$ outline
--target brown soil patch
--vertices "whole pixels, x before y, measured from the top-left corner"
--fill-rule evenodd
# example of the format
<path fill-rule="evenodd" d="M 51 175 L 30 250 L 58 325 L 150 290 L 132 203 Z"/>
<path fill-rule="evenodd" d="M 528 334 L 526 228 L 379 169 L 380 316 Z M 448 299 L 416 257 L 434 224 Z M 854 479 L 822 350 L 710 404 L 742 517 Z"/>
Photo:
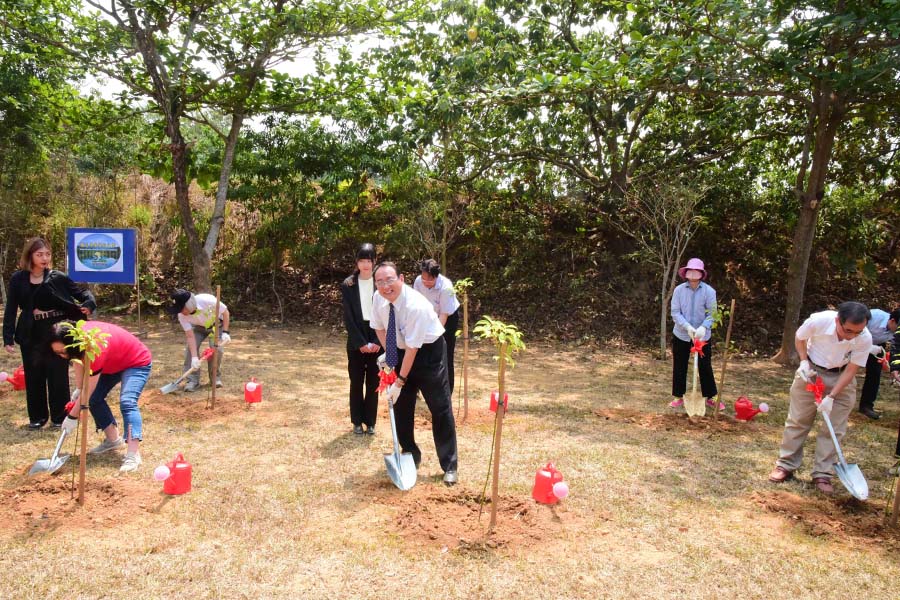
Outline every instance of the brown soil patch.
<path fill-rule="evenodd" d="M 506 495 L 500 497 L 496 526 L 490 537 L 485 536 L 490 520 L 490 500 L 485 501 L 482 512 L 479 494 L 457 487 L 453 488 L 420 485 L 399 496 L 381 485 L 374 494 L 376 501 L 398 507 L 395 524 L 406 541 L 417 547 L 438 548 L 443 551 L 455 550 L 469 552 L 476 552 L 500 549 L 512 553 L 529 549 L 565 535 L 567 531 L 583 525 L 583 519 L 562 503 L 552 506 L 540 505 L 532 500 Z"/>
<path fill-rule="evenodd" d="M 849 496 L 840 496 L 832 498 L 820 497 L 806 497 L 783 491 L 757 491 L 750 496 L 751 501 L 763 508 L 782 517 L 795 526 L 802 528 L 808 534 L 815 537 L 825 536 L 834 541 L 849 541 L 858 545 L 877 546 L 882 548 L 895 550 L 900 549 L 900 529 L 892 529 L 885 524 L 883 507 L 872 503 L 859 501 Z"/>
<path fill-rule="evenodd" d="M 175 393 L 164 395 L 158 390 L 145 391 L 141 397 L 141 409 L 160 417 L 167 421 L 177 422 L 190 421 L 217 421 L 226 420 L 234 414 L 251 410 L 258 410 L 257 406 L 247 404 L 241 396 L 217 393 L 214 411 L 208 407 L 209 402 L 208 393 L 196 392 L 189 394 Z"/>
<path fill-rule="evenodd" d="M 471 402 L 465 422 L 462 421 L 462 410 L 460 409 L 457 413 L 457 425 L 463 423 L 467 425 L 493 425 L 495 420 L 496 413 L 492 412 L 487 408 L 472 408 Z M 505 414 L 509 415 L 510 411 Z"/>
<path fill-rule="evenodd" d="M 598 409 L 594 411 L 594 415 L 602 419 L 617 422 L 635 424 L 640 427 L 655 431 L 681 431 L 697 433 L 715 432 L 741 434 L 759 432 L 766 424 L 754 421 L 746 422 L 739 421 L 727 414 L 720 413 L 717 420 L 707 412 L 707 416 L 690 418 L 682 413 L 674 413 L 664 414 L 643 412 L 632 409 L 609 408 L 611 409 Z"/>
<path fill-rule="evenodd" d="M 0 530 L 12 530 L 30 532 L 53 531 L 60 527 L 66 530 L 107 528 L 123 522 L 134 520 L 140 512 L 155 512 L 169 497 L 162 494 L 158 485 L 154 485 L 144 478 L 138 479 L 127 477 L 100 480 L 88 478 L 85 483 L 85 503 L 84 508 L 77 503 L 77 491 L 73 495 L 71 476 L 39 475 L 31 477 L 21 472 L 5 482 L 4 489 L 0 490 L 0 504 L 3 508 L 4 518 L 0 520 Z M 77 476 L 75 484 L 77 490 Z"/>

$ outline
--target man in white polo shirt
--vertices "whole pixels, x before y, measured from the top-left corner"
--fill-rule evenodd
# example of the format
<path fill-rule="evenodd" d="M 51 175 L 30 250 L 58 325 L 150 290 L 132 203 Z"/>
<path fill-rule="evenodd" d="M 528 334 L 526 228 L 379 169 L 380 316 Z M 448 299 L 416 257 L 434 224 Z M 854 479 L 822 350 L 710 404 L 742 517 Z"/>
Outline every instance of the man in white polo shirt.
<path fill-rule="evenodd" d="M 437 454 L 444 473 L 443 482 L 448 485 L 457 484 L 457 440 L 446 363 L 446 348 L 443 336 L 444 330 L 430 302 L 423 296 L 405 284 L 394 263 L 382 262 L 376 267 L 373 277 L 378 292 L 375 296 L 370 323 L 385 350 L 386 364 L 396 370 L 398 380 L 388 389 L 388 394 L 396 394 L 394 407 L 398 442 L 403 451 L 411 453 L 417 466 L 421 461 L 421 452 L 414 439 L 414 416 L 417 393 L 420 389 L 432 416 L 432 431 Z"/>
<path fill-rule="evenodd" d="M 199 346 L 210 336 L 209 345 L 213 348 L 212 335 L 217 318 L 215 314 L 216 296 L 204 293 L 195 294 L 183 289 L 176 289 L 170 296 L 173 302 L 166 310 L 169 314 L 176 315 L 186 337 L 184 366 L 182 370 L 195 369 L 188 377 L 184 390 L 189 393 L 199 389 L 200 383 L 199 369 L 201 362 L 199 356 Z M 229 325 L 230 321 L 230 314 L 226 305 L 219 301 L 218 322 L 219 343 L 215 346 L 217 350 L 217 372 L 215 384 L 217 388 L 222 388 L 221 373 L 221 366 L 223 354 L 223 346 L 230 341 Z M 211 381 L 212 378 L 212 361 L 207 364 Z"/>
<path fill-rule="evenodd" d="M 837 311 L 824 311 L 812 314 L 796 331 L 795 344 L 801 361 L 790 390 L 790 406 L 776 467 L 769 475 L 769 481 L 780 483 L 792 478 L 802 462 L 803 445 L 819 411 L 829 414 L 837 437 L 841 441 L 846 431 L 848 419 L 856 401 L 856 385 L 855 376 L 859 368 L 864 368 L 872 345 L 872 338 L 866 326 L 871 317 L 867 306 L 857 302 L 845 302 L 840 305 Z M 822 423 L 817 434 L 815 460 L 812 472 L 812 480 L 818 490 L 826 494 L 834 493 L 831 478 L 836 457 L 836 451 L 826 426 Z M 806 385 L 818 378 L 824 383 L 824 397 L 817 404 L 814 394 L 806 389 Z"/>

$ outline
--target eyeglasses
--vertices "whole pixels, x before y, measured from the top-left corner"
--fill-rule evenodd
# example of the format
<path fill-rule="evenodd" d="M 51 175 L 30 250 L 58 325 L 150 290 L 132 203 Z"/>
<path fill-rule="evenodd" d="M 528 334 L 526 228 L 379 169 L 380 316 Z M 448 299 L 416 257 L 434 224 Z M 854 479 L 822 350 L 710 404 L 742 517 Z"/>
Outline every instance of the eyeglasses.
<path fill-rule="evenodd" d="M 376 280 L 375 285 L 380 288 L 388 287 L 392 285 L 398 281 L 398 277 L 393 277 L 380 280 Z"/>
<path fill-rule="evenodd" d="M 858 330 L 847 329 L 844 324 L 839 322 L 840 327 L 844 333 L 846 335 L 851 337 L 860 335 L 865 329 L 865 325 L 862 329 Z"/>

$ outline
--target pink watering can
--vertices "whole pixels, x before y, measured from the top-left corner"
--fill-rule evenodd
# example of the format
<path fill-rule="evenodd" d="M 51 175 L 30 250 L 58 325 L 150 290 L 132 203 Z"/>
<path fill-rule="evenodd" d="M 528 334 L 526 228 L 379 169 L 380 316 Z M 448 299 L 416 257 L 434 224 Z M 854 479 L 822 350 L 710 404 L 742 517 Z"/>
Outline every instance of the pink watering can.
<path fill-rule="evenodd" d="M 737 420 L 744 421 L 751 421 L 758 413 L 767 413 L 769 410 L 769 406 L 765 403 L 760 403 L 759 408 L 755 408 L 751 400 L 745 396 L 741 396 L 735 401 L 734 405 L 735 413 Z"/>

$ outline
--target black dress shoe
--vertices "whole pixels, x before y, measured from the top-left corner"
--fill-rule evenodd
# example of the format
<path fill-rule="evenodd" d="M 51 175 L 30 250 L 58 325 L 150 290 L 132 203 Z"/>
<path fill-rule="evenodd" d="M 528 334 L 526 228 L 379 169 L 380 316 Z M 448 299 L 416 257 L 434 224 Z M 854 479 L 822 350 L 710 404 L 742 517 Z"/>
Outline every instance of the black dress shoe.
<path fill-rule="evenodd" d="M 364 431 L 361 425 L 354 425 L 353 429 L 353 433 L 357 435 L 363 435 Z"/>
<path fill-rule="evenodd" d="M 881 414 L 877 412 L 871 407 L 860 408 L 859 412 L 864 415 L 873 420 L 877 420 L 881 418 Z"/>
<path fill-rule="evenodd" d="M 366 429 L 365 433 L 369 435 L 373 435 L 375 434 L 375 430 L 374 425 L 367 425 L 367 429 Z"/>
<path fill-rule="evenodd" d="M 447 486 L 451 486 L 455 485 L 458 481 L 457 470 L 449 470 L 444 473 L 443 481 Z"/>
<path fill-rule="evenodd" d="M 45 423 L 45 421 L 41 421 L 37 422 L 30 422 L 27 427 L 30 430 L 38 430 L 42 428 Z"/>

